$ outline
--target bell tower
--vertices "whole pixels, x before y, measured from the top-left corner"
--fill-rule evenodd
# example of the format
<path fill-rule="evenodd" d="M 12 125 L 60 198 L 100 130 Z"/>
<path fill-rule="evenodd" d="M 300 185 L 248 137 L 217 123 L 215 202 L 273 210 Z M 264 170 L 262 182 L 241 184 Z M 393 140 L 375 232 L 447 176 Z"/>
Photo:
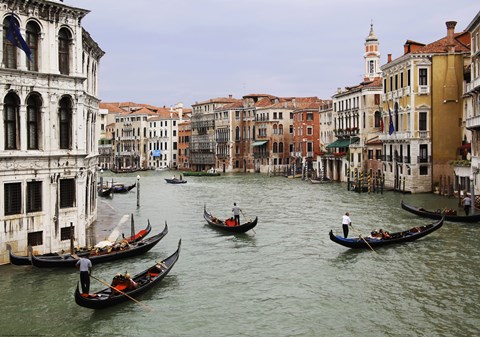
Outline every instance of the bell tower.
<path fill-rule="evenodd" d="M 373 27 L 373 22 L 371 25 L 370 32 L 365 42 L 365 52 L 364 56 L 365 62 L 365 79 L 373 80 L 376 77 L 380 77 L 380 61 L 379 44 L 378 39 L 375 34 Z"/>

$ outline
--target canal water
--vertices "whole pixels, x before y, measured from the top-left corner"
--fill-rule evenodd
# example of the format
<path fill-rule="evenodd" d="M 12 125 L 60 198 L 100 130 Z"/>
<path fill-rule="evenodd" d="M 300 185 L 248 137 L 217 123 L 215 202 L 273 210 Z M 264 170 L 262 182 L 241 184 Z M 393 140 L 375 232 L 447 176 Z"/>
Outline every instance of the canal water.
<path fill-rule="evenodd" d="M 374 228 L 383 228 L 391 232 L 433 222 L 413 216 L 400 208 L 401 200 L 430 209 L 445 207 L 457 208 L 458 200 L 432 195 L 407 195 L 391 192 L 380 194 L 359 194 L 347 191 L 345 183 L 313 184 L 301 180 L 255 174 L 223 175 L 219 177 L 186 177 L 188 183 L 181 185 L 166 184 L 163 178 L 172 177 L 170 172 L 141 172 L 140 177 L 140 195 L 138 208 L 136 189 L 125 195 L 115 195 L 113 199 L 98 199 L 99 218 L 91 234 L 100 242 L 120 223 L 120 230 L 130 234 L 130 221 L 119 223 L 125 215 L 134 214 L 136 230 L 143 228 L 149 218 L 153 228 L 152 234 L 160 231 L 168 223 L 169 233 L 156 247 L 143 256 L 94 266 L 94 276 L 109 282 L 117 272 L 135 274 L 174 252 L 180 238 L 182 243 L 179 261 L 161 284 L 139 298 L 150 310 L 131 301 L 111 308 L 96 311 L 76 306 L 73 295 L 79 276 L 75 270 L 39 269 L 29 266 L 0 266 L 0 336 L 326 336 L 480 336 L 480 296 L 478 291 L 480 275 L 479 224 L 445 223 L 440 230 L 415 242 L 372 250 L 356 251 L 347 249 L 330 241 L 328 234 L 331 228 L 340 235 L 342 215 L 349 210 L 356 233 L 366 235 Z M 246 220 L 258 216 L 259 222 L 254 232 L 235 236 L 225 235 L 207 226 L 203 218 L 204 205 L 218 218 L 230 217 L 233 201 L 244 210 Z M 104 179 L 130 184 L 136 181 L 137 174 L 110 176 L 106 171 Z M 92 291 L 104 288 L 99 282 L 92 280 Z"/>

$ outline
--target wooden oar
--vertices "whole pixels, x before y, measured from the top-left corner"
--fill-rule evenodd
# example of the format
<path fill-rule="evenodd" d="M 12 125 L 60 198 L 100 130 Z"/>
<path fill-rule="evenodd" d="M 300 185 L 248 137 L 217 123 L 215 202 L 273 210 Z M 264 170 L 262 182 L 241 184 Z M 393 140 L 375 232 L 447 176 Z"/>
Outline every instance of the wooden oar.
<path fill-rule="evenodd" d="M 245 219 L 246 218 L 247 220 L 247 217 L 241 208 L 240 210 L 241 212 Z M 255 235 L 257 233 L 255 231 L 252 227 L 252 231 L 254 232 Z M 248 221 L 251 222 L 252 222 L 251 218 L 248 218 Z"/>
<path fill-rule="evenodd" d="M 359 236 L 366 244 L 372 251 L 378 254 L 367 241 L 360 233 Z M 353 227 L 354 226 L 350 224 L 350 225 L 352 228 L 353 229 L 356 231 L 357 230 Z"/>
<path fill-rule="evenodd" d="M 124 292 L 120 291 L 122 290 L 117 289 L 104 281 L 92 275 L 89 276 L 94 279 L 107 286 L 113 290 L 120 293 L 133 301 L 138 304 L 142 306 L 148 310 L 153 311 L 155 311 L 151 307 L 135 299 Z"/>

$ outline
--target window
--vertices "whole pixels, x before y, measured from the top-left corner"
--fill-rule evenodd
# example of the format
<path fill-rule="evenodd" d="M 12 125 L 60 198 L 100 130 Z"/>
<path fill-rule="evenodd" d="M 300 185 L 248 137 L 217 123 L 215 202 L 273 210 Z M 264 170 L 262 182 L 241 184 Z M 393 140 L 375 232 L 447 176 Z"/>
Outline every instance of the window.
<path fill-rule="evenodd" d="M 425 112 L 419 112 L 419 130 L 422 131 L 426 131 L 427 129 L 427 113 Z"/>
<path fill-rule="evenodd" d="M 409 68 L 407 71 L 407 86 L 409 87 L 411 84 L 411 72 Z"/>
<path fill-rule="evenodd" d="M 5 150 L 14 150 L 19 148 L 18 144 L 19 144 L 18 136 L 19 134 L 19 101 L 17 96 L 12 93 L 8 93 L 4 100 L 4 123 L 5 145 Z"/>
<path fill-rule="evenodd" d="M 27 244 L 30 246 L 34 246 L 43 245 L 43 231 L 36 231 L 38 232 L 34 232 L 28 233 L 27 242 L 28 240 Z"/>
<path fill-rule="evenodd" d="M 4 214 L 7 215 L 21 214 L 22 197 L 21 192 L 21 183 L 6 183 L 4 186 Z"/>
<path fill-rule="evenodd" d="M 373 75 L 374 73 L 374 62 L 375 61 L 371 60 L 369 62 L 369 71 L 370 75 Z"/>
<path fill-rule="evenodd" d="M 60 208 L 64 208 L 73 207 L 75 206 L 76 197 L 75 196 L 76 193 L 75 188 L 75 180 L 73 179 L 61 179 L 60 182 Z"/>
<path fill-rule="evenodd" d="M 40 181 L 33 181 L 27 183 L 27 213 L 33 212 L 37 212 L 42 210 L 42 182 Z"/>
<path fill-rule="evenodd" d="M 420 68 L 419 71 L 419 85 L 428 85 L 427 74 L 427 69 L 425 68 Z"/>
<path fill-rule="evenodd" d="M 283 150 L 284 145 L 283 147 L 283 142 L 281 142 L 279 143 L 279 147 L 278 151 L 279 153 L 283 153 L 284 149 Z"/>
<path fill-rule="evenodd" d="M 31 57 L 32 61 L 27 59 L 27 69 L 31 71 L 38 71 L 38 62 L 39 48 L 38 44 L 39 42 L 40 30 L 38 24 L 30 20 L 26 27 L 26 42 L 29 47 L 31 51 Z"/>
<path fill-rule="evenodd" d="M 278 146 L 276 142 L 273 143 L 272 151 L 273 153 L 277 153 L 278 151 Z"/>
<path fill-rule="evenodd" d="M 16 69 L 17 67 L 17 47 L 10 42 L 7 38 L 7 34 L 10 23 L 10 15 L 4 19 L 3 24 L 3 63 L 5 68 Z M 14 19 L 16 25 L 18 26 L 18 22 Z"/>
<path fill-rule="evenodd" d="M 377 127 L 381 127 L 381 113 L 379 111 L 375 111 L 374 118 L 374 127 L 379 128 Z"/>
<path fill-rule="evenodd" d="M 368 151 L 368 159 L 371 160 L 373 159 L 373 151 L 374 150 L 370 149 Z"/>
<path fill-rule="evenodd" d="M 419 167 L 419 174 L 422 175 L 428 175 L 428 166 L 423 165 Z"/>
<path fill-rule="evenodd" d="M 67 227 L 65 227 L 61 228 L 61 232 L 60 234 L 62 242 L 64 240 L 70 240 L 72 236 L 73 238 L 74 236 L 74 230 L 75 226 Z"/>
<path fill-rule="evenodd" d="M 69 74 L 70 52 L 70 47 L 71 37 L 70 32 L 65 28 L 61 28 L 58 35 L 59 37 L 58 44 L 59 70 L 61 74 L 67 75 Z"/>
<path fill-rule="evenodd" d="M 307 135 L 312 135 L 313 133 L 313 128 L 310 126 L 308 126 L 307 129 Z"/>
<path fill-rule="evenodd" d="M 33 95 L 28 98 L 27 103 L 27 149 L 39 149 L 39 141 L 40 125 L 41 121 L 40 112 L 41 103 L 39 97 L 35 95 Z"/>
<path fill-rule="evenodd" d="M 59 115 L 59 121 L 60 125 L 59 129 L 60 135 L 60 149 L 71 149 L 72 119 L 72 113 L 71 102 L 68 97 L 65 97 L 60 100 Z"/>

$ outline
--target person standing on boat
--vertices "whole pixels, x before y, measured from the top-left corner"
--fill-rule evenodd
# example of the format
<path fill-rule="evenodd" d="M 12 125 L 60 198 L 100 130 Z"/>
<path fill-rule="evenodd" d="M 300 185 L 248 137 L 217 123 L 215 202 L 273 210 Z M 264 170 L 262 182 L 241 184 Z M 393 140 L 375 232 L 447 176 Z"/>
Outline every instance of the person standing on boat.
<path fill-rule="evenodd" d="M 241 210 L 239 206 L 234 202 L 234 207 L 233 205 L 232 211 L 234 215 L 235 222 L 237 226 L 240 225 L 240 212 Z"/>
<path fill-rule="evenodd" d="M 80 273 L 80 281 L 83 295 L 84 294 L 89 294 L 90 284 L 90 276 L 92 268 L 92 264 L 89 258 L 87 257 L 80 257 L 75 266 L 79 269 Z"/>
<path fill-rule="evenodd" d="M 467 194 L 464 199 L 463 202 L 464 210 L 466 215 L 468 216 L 470 212 L 471 204 L 471 199 L 469 195 Z"/>
<path fill-rule="evenodd" d="M 352 224 L 351 220 L 349 216 L 349 212 L 346 212 L 344 216 L 342 218 L 342 225 L 344 234 L 344 238 L 347 238 L 348 236 L 349 230 L 349 226 L 352 226 Z"/>

